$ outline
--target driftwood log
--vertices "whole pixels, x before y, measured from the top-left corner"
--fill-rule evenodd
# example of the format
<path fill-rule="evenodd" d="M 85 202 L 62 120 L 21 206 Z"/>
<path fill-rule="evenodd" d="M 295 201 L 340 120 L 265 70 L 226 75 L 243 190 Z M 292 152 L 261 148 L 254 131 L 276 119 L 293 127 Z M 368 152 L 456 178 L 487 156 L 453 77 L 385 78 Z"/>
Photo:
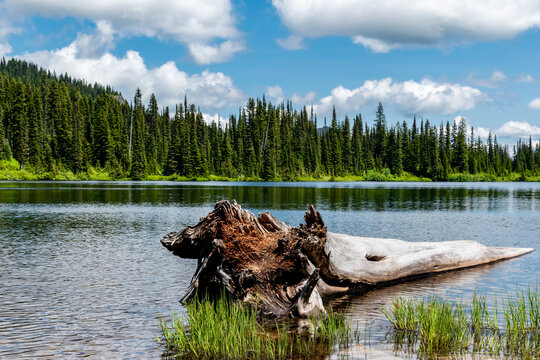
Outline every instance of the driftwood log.
<path fill-rule="evenodd" d="M 298 227 L 290 226 L 278 220 L 267 211 L 256 217 L 250 212 L 242 209 L 236 202 L 221 201 L 216 203 L 214 209 L 196 225 L 166 235 L 160 242 L 175 255 L 198 260 L 198 265 L 188 290 L 182 301 L 192 299 L 197 293 L 215 296 L 224 291 L 230 298 L 244 302 L 256 304 L 264 316 L 304 316 L 325 312 L 322 299 L 340 293 L 366 290 L 370 288 L 420 276 L 490 263 L 523 255 L 534 250 L 528 248 L 488 247 L 473 241 L 427 242 L 406 242 L 401 240 L 360 237 L 328 232 L 319 212 L 310 204 L 304 218 L 306 222 Z"/>

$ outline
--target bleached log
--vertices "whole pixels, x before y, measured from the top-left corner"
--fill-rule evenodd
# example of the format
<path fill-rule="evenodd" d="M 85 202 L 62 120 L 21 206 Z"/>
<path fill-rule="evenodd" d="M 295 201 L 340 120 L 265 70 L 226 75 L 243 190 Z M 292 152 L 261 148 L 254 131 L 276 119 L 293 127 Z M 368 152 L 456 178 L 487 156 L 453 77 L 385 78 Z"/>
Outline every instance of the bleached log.
<path fill-rule="evenodd" d="M 194 226 L 166 235 L 161 243 L 174 254 L 184 258 L 194 258 L 199 260 L 199 265 L 184 300 L 189 300 L 199 293 L 215 295 L 224 290 L 230 298 L 249 303 L 256 303 L 262 314 L 269 316 L 303 316 L 325 312 L 322 297 L 350 291 L 357 291 L 421 276 L 486 264 L 523 255 L 534 250 L 530 248 L 488 247 L 476 242 L 463 240 L 444 242 L 409 242 L 393 239 L 360 237 L 328 232 L 319 212 L 310 205 L 304 217 L 306 224 L 298 227 L 292 227 L 276 219 L 268 211 L 256 217 L 233 202 L 221 201 L 216 204 L 214 210 Z"/>

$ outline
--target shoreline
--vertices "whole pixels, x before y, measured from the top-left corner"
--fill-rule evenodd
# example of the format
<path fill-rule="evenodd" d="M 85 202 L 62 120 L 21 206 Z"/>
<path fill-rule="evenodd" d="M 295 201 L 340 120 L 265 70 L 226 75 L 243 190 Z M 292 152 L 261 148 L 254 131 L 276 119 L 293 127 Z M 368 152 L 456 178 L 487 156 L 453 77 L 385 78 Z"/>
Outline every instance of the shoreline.
<path fill-rule="evenodd" d="M 154 174 L 145 176 L 140 179 L 129 178 L 125 173 L 121 173 L 104 169 L 89 167 L 87 171 L 74 173 L 61 167 L 51 171 L 35 171 L 33 167 L 21 168 L 15 159 L 9 160 L 0 160 L 0 181 L 43 181 L 47 180 L 58 181 L 177 181 L 200 182 L 216 181 L 235 182 L 356 182 L 444 182 L 452 183 L 459 182 L 540 182 L 540 173 L 536 172 L 520 173 L 513 172 L 501 176 L 485 173 L 472 174 L 468 173 L 455 173 L 449 174 L 447 179 L 433 179 L 412 174 L 404 171 L 401 175 L 392 174 L 389 169 L 375 170 L 368 170 L 362 175 L 353 175 L 333 176 L 329 175 L 313 176 L 290 176 L 276 177 L 270 180 L 264 180 L 259 177 L 228 177 L 214 174 L 183 176 L 177 174 L 169 175 Z"/>
<path fill-rule="evenodd" d="M 134 179 L 127 177 L 115 177 L 106 172 L 92 171 L 85 173 L 60 172 L 54 173 L 47 172 L 43 173 L 35 173 L 24 170 L 11 171 L 0 170 L 0 181 L 14 182 L 19 181 L 149 181 L 162 182 L 166 181 L 189 182 L 264 182 L 268 183 L 277 182 L 294 182 L 298 183 L 307 182 L 420 182 L 429 183 L 433 182 L 448 183 L 496 182 L 540 182 L 540 175 L 527 176 L 523 179 L 522 175 L 514 173 L 504 177 L 498 177 L 493 175 L 483 174 L 452 174 L 448 180 L 436 180 L 410 175 L 403 176 L 385 175 L 382 173 L 374 173 L 370 176 L 356 176 L 352 175 L 339 177 L 324 176 L 320 177 L 302 177 L 291 179 L 278 178 L 265 181 L 259 178 L 231 178 L 215 175 L 194 176 L 164 175 L 148 175 L 141 179 Z"/>

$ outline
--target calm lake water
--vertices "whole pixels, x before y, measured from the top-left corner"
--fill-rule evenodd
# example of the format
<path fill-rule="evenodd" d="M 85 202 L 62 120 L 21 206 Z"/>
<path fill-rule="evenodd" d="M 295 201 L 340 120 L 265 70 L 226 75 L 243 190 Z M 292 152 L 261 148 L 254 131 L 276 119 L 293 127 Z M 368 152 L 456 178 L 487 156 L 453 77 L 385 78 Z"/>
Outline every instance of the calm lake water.
<path fill-rule="evenodd" d="M 269 210 L 279 219 L 295 226 L 302 222 L 306 203 L 314 204 L 321 213 L 330 231 L 357 235 L 397 238 L 412 241 L 476 240 L 488 245 L 540 248 L 540 183 L 270 183 L 76 182 L 0 182 L 0 358 L 78 358 L 83 357 L 110 358 L 159 358 L 164 349 L 154 340 L 159 333 L 157 318 L 184 311 L 177 300 L 184 294 L 196 266 L 195 261 L 181 259 L 172 255 L 158 242 L 164 234 L 197 223 L 198 219 L 211 211 L 215 202 L 222 199 L 236 199 L 243 207 L 255 213 Z M 492 265 L 445 274 L 379 289 L 360 296 L 347 296 L 333 300 L 333 306 L 348 315 L 360 329 L 369 328 L 371 346 L 376 350 L 392 351 L 392 344 L 385 338 L 390 327 L 379 310 L 397 296 L 425 297 L 433 294 L 466 300 L 476 291 L 492 299 L 534 286 L 539 282 L 540 252 L 536 251 L 524 257 Z"/>

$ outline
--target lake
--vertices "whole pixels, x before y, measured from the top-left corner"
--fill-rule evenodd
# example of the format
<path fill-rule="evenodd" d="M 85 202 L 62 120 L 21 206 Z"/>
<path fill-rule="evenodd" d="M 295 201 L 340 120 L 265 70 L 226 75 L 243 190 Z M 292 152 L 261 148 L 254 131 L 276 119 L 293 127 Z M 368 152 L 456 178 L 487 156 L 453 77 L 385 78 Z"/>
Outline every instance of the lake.
<path fill-rule="evenodd" d="M 540 183 L 234 183 L 220 182 L 198 183 L 163 182 L 0 182 L 0 358 L 76 358 L 92 356 L 99 358 L 160 358 L 164 349 L 155 340 L 159 334 L 158 317 L 171 317 L 172 311 L 184 311 L 178 301 L 186 291 L 197 262 L 172 256 L 159 242 L 163 235 L 195 223 L 213 209 L 213 203 L 223 199 L 236 199 L 242 207 L 255 213 L 270 210 L 278 219 L 295 226 L 302 222 L 306 204 L 315 204 L 330 231 L 355 235 L 397 238 L 410 241 L 438 241 L 468 239 L 495 246 L 540 247 Z M 379 310 L 398 295 L 422 298 L 434 294 L 457 299 L 469 300 L 475 290 L 492 300 L 538 284 L 540 269 L 540 252 L 536 251 L 523 257 L 495 264 L 430 277 L 375 290 L 363 295 L 349 295 L 331 301 L 334 308 L 347 314 L 359 328 L 369 330 L 370 345 L 376 350 L 392 351 L 392 343 L 385 339 L 390 326 Z"/>

